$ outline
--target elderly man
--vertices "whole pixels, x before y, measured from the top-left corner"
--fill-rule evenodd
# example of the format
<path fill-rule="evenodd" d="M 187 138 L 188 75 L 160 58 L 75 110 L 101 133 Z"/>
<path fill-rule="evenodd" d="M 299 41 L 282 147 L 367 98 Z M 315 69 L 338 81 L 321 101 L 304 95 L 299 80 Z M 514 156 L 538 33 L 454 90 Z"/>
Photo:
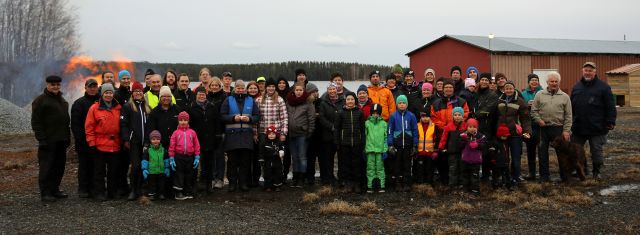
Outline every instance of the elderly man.
<path fill-rule="evenodd" d="M 531 110 L 531 115 L 534 121 L 540 128 L 539 162 L 540 174 L 540 182 L 546 182 L 550 181 L 548 148 L 550 143 L 558 136 L 563 136 L 567 142 L 570 138 L 572 123 L 572 106 L 571 101 L 568 95 L 559 89 L 561 78 L 560 74 L 556 72 L 552 72 L 547 75 L 547 89 L 540 91 L 535 95 Z M 564 179 L 564 172 L 560 171 L 560 176 Z"/>
<path fill-rule="evenodd" d="M 606 136 L 609 131 L 614 129 L 617 115 L 612 93 L 611 88 L 608 84 L 599 79 L 596 73 L 596 64 L 592 62 L 587 62 L 583 65 L 582 72 L 583 75 L 581 79 L 573 88 L 571 95 L 571 101 L 573 109 L 573 131 L 572 142 L 582 145 L 589 141 L 590 150 L 593 167 L 593 178 L 600 179 L 600 171 L 603 164 L 603 148 L 606 141 Z"/>
<path fill-rule="evenodd" d="M 145 93 L 145 100 L 146 104 L 150 107 L 151 110 L 158 106 L 159 102 L 160 102 L 159 95 L 162 85 L 162 79 L 161 75 L 157 74 L 154 74 L 149 78 L 150 90 Z M 175 96 L 171 95 L 172 103 L 176 104 Z"/>

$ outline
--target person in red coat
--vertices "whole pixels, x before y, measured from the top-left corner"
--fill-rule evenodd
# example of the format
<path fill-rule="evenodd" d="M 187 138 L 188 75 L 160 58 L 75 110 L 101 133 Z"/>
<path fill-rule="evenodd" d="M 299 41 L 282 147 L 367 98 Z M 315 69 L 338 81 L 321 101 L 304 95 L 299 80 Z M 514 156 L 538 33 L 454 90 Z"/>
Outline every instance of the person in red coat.
<path fill-rule="evenodd" d="M 115 171 L 117 163 L 117 157 L 120 150 L 120 144 L 121 140 L 120 133 L 120 116 L 121 106 L 114 98 L 114 86 L 108 83 L 102 85 L 101 92 L 101 97 L 98 102 L 92 105 L 89 110 L 85 123 L 85 129 L 86 139 L 91 153 L 95 156 L 94 185 L 94 191 L 96 198 L 100 201 L 106 201 L 107 197 L 105 194 L 105 175 L 107 178 L 107 185 L 106 189 L 109 197 L 115 197 L 117 188 Z"/>

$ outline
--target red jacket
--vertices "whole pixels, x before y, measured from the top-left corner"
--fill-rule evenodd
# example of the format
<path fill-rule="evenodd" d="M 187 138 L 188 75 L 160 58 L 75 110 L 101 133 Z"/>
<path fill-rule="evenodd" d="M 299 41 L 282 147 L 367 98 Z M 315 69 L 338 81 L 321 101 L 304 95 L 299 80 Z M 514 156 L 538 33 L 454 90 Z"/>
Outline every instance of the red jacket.
<path fill-rule="evenodd" d="M 359 107 L 361 111 L 362 111 L 364 115 L 364 119 L 367 120 L 371 114 L 370 112 L 373 105 L 373 103 L 371 99 L 368 99 L 368 100 L 363 106 Z"/>
<path fill-rule="evenodd" d="M 456 96 L 452 98 L 442 98 L 438 100 L 432 104 L 431 113 L 431 119 L 434 124 L 439 128 L 437 129 L 443 130 L 447 124 L 453 122 L 453 114 L 452 112 L 454 107 L 462 107 L 464 111 L 464 120 L 468 119 L 469 112 L 469 108 L 465 100 Z"/>
<path fill-rule="evenodd" d="M 194 130 L 187 127 L 178 127 L 178 129 L 174 131 L 170 139 L 170 144 L 168 152 L 170 157 L 175 157 L 176 154 L 190 156 L 200 156 L 200 146 L 199 141 L 197 135 Z"/>
<path fill-rule="evenodd" d="M 109 109 L 101 98 L 100 100 L 92 105 L 89 110 L 85 122 L 85 130 L 88 146 L 95 147 L 102 152 L 109 152 L 111 153 L 120 151 L 120 145 L 121 141 L 120 132 L 120 117 L 121 105 L 119 105 L 115 99 L 112 102 L 112 107 Z"/>
<path fill-rule="evenodd" d="M 460 143 L 459 143 L 461 139 L 459 135 L 467 130 L 467 126 L 465 121 L 457 125 L 452 121 L 445 126 L 438 148 L 442 150 L 447 149 L 450 153 L 451 150 L 462 151 Z"/>

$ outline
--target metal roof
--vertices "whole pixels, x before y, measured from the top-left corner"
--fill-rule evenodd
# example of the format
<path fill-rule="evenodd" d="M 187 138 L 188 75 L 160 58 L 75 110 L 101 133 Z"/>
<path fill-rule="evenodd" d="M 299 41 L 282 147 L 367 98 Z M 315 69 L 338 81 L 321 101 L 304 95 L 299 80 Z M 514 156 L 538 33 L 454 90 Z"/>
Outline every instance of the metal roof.
<path fill-rule="evenodd" d="M 629 74 L 634 72 L 640 70 L 640 64 L 629 64 L 612 70 L 605 73 L 608 74 Z"/>
<path fill-rule="evenodd" d="M 494 52 L 514 52 L 537 53 L 577 53 L 600 54 L 640 54 L 640 41 L 615 41 L 593 40 L 557 39 L 516 38 L 506 37 L 495 37 L 491 40 L 486 36 L 452 35 L 445 35 L 425 45 L 406 54 L 409 55 L 434 43 L 445 38 L 449 38 L 487 50 Z"/>

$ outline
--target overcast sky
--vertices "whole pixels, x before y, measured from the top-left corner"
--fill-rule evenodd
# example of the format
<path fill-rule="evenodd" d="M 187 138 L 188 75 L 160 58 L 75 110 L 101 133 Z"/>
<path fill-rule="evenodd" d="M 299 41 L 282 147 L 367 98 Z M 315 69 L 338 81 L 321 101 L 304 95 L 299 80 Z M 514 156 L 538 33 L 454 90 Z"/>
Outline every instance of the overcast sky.
<path fill-rule="evenodd" d="M 585 1 L 548 0 L 530 1 L 496 0 L 442 1 L 409 1 L 405 0 L 387 1 L 370 0 L 364 1 L 332 0 L 313 1 L 307 0 L 259 0 L 207 1 L 185 0 L 177 1 L 157 0 L 71 0 L 70 4 L 77 8 L 82 48 L 82 52 L 99 60 L 110 60 L 117 53 L 136 61 L 213 64 L 279 62 L 296 60 L 305 61 L 339 61 L 391 65 L 397 63 L 407 66 L 410 62 L 404 54 L 445 34 L 474 35 L 487 35 L 492 33 L 497 37 L 516 37 L 615 40 L 623 40 L 623 34 L 627 35 L 627 40 L 640 41 L 640 17 L 636 12 L 640 5 L 640 1 L 635 0 Z"/>

